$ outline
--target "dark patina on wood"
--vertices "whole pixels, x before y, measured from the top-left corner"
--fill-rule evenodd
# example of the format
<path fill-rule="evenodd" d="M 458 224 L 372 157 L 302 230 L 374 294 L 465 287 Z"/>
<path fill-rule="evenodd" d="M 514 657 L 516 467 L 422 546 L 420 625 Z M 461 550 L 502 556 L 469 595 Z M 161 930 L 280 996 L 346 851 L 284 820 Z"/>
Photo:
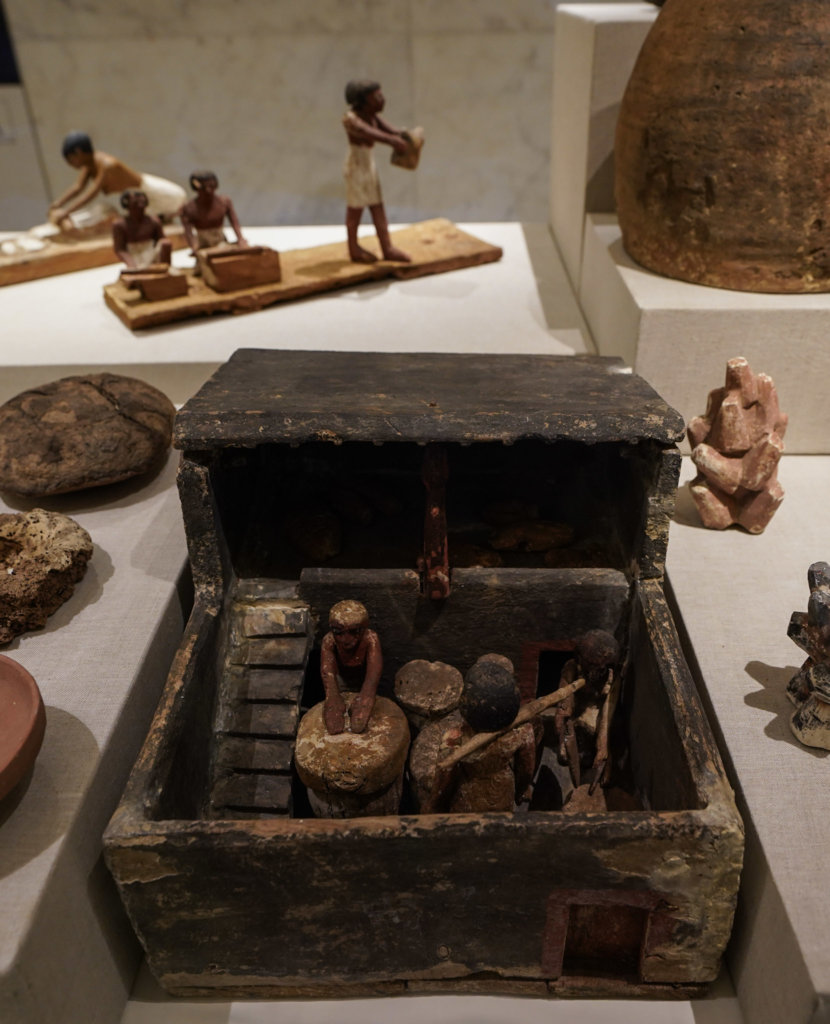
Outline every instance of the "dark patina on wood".
<path fill-rule="evenodd" d="M 662 575 L 683 427 L 680 417 L 616 360 L 582 357 L 394 355 L 241 351 L 225 366 L 179 414 L 174 442 L 184 450 L 180 486 L 196 590 L 195 607 L 150 733 L 106 837 L 107 858 L 156 976 L 172 992 L 294 997 L 459 991 L 581 995 L 619 993 L 687 996 L 714 978 L 730 930 L 742 854 L 742 828 L 662 594 Z M 314 668 L 331 605 L 347 596 L 364 604 L 383 643 L 385 678 L 413 659 L 442 660 L 465 672 L 483 652 L 496 650 L 515 661 L 525 700 L 557 685 L 545 676 L 544 657 L 565 658 L 584 629 L 611 630 L 624 644 L 619 718 L 640 810 L 421 815 L 408 813 L 345 820 L 310 818 L 287 755 L 299 705 L 314 703 Z M 541 553 L 511 550 L 500 568 L 453 568 L 453 531 L 469 526 L 498 487 L 531 489 L 553 519 L 573 527 L 575 550 L 590 553 L 590 564 L 565 569 L 546 566 Z M 366 479 L 389 490 L 370 523 L 344 517 L 341 547 L 317 561 L 293 548 L 281 526 L 287 505 Z M 446 499 L 450 596 L 434 599 L 423 559 L 424 453 L 428 444 L 441 444 L 447 456 Z"/>

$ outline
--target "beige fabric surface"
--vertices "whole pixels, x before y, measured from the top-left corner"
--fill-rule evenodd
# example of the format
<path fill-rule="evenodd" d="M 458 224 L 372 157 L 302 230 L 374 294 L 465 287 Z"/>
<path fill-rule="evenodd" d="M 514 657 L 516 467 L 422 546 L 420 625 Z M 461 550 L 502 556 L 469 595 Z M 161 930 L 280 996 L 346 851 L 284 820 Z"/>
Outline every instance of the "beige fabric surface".
<path fill-rule="evenodd" d="M 0 1020 L 5 1024 L 95 1024 L 119 1019 L 140 954 L 101 856 L 101 835 L 117 802 L 146 730 L 184 624 L 178 587 L 186 556 L 175 477 L 176 456 L 157 477 L 40 501 L 73 517 L 90 532 L 95 549 L 86 574 L 69 600 L 51 616 L 44 629 L 19 637 L 2 650 L 35 676 L 46 707 L 47 723 L 43 745 L 29 780 L 0 805 Z M 21 500 L 13 505 L 0 501 L 1 512 L 18 511 L 38 504 Z"/>
<path fill-rule="evenodd" d="M 786 635 L 791 612 L 807 610 L 807 569 L 813 561 L 830 560 L 830 456 L 784 456 L 778 473 L 786 498 L 763 535 L 752 536 L 734 527 L 722 532 L 703 529 L 687 486 L 681 489 L 670 534 L 667 565 L 670 588 L 680 613 L 675 618 L 693 647 L 692 669 L 714 714 L 710 716 L 747 825 L 747 850 L 739 911 L 729 961 L 746 1020 L 756 1024 L 804 1024 L 830 992 L 830 753 L 799 746 L 788 726 L 793 708 L 785 694 L 785 685 L 806 656 Z M 684 458 L 683 481 L 689 481 L 695 468 Z"/>

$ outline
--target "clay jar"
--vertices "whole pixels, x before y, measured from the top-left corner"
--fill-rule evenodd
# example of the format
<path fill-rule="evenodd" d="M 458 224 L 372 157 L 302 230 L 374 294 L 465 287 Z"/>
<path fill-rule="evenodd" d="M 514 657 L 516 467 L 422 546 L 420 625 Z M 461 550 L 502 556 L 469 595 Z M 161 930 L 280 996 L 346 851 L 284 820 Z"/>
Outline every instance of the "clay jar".
<path fill-rule="evenodd" d="M 641 50 L 621 105 L 615 146 L 616 198 L 624 247 L 641 265 L 669 277 L 714 286 L 757 292 L 813 292 L 830 290 L 830 148 L 828 144 L 830 97 L 830 3 L 818 0 L 667 0 Z"/>

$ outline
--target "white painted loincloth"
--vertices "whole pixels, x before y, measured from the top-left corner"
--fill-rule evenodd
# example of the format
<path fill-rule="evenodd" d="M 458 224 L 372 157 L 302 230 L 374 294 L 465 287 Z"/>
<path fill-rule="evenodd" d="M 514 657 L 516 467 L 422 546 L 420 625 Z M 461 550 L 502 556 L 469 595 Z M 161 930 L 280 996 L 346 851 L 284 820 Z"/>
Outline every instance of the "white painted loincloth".
<path fill-rule="evenodd" d="M 228 245 L 224 230 L 222 227 L 215 228 L 197 229 L 197 243 L 199 249 Z"/>
<path fill-rule="evenodd" d="M 160 261 L 159 256 L 160 243 L 151 239 L 143 241 L 127 243 L 127 250 L 132 257 L 137 268 L 143 268 Z"/>
<path fill-rule="evenodd" d="M 359 208 L 376 205 L 382 202 L 380 186 L 372 147 L 350 144 L 343 170 L 346 186 L 346 201 L 348 207 Z"/>

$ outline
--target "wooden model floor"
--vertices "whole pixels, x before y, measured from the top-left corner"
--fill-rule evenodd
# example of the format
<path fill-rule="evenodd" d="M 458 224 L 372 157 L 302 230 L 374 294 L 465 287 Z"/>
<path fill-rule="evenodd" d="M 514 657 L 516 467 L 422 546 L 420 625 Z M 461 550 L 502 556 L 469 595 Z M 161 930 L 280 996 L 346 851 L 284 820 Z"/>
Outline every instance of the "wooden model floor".
<path fill-rule="evenodd" d="M 411 263 L 396 263 L 380 260 L 371 264 L 352 263 L 348 258 L 345 237 L 342 242 L 280 252 L 282 281 L 219 294 L 201 280 L 188 271 L 188 295 L 155 302 L 144 301 L 136 290 L 128 288 L 119 281 L 104 287 L 105 301 L 111 310 L 132 330 L 219 312 L 246 312 L 259 310 L 274 303 L 293 300 L 352 285 L 389 278 L 406 279 L 444 272 L 495 261 L 501 258 L 502 250 L 462 231 L 447 219 L 432 219 L 391 233 L 392 242 L 412 257 Z M 361 245 L 380 255 L 376 238 L 361 238 Z"/>
<path fill-rule="evenodd" d="M 61 241 L 47 240 L 43 249 L 9 256 L 0 252 L 0 287 L 93 268 L 120 262 L 113 248 L 111 232 L 108 226 L 103 233 L 71 241 L 67 240 Z M 166 228 L 165 233 L 176 250 L 185 246 L 185 240 L 181 228 Z"/>

